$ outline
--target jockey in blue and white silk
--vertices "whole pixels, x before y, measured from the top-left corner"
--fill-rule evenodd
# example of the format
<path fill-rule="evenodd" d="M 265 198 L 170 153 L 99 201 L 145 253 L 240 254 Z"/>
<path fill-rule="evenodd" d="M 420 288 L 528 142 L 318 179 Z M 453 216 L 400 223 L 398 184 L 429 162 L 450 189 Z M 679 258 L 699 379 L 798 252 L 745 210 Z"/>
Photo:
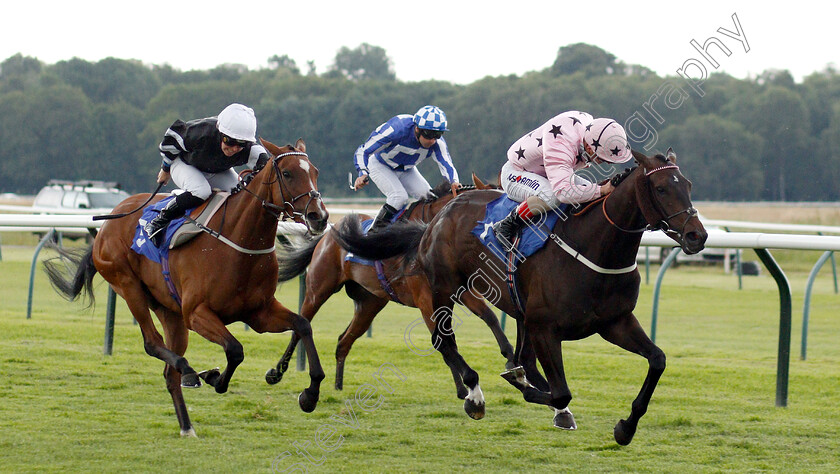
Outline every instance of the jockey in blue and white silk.
<path fill-rule="evenodd" d="M 391 218 L 408 203 L 409 198 L 419 199 L 425 197 L 431 190 L 431 186 L 416 168 L 421 162 L 430 157 L 438 164 L 441 174 L 454 185 L 459 186 L 459 178 L 442 135 L 447 129 L 446 115 L 436 106 L 424 106 L 415 115 L 403 114 L 395 116 L 375 129 L 364 143 L 357 148 L 354 157 L 354 164 L 360 178 L 368 176 L 386 197 L 386 203 L 376 221 L 381 221 Z"/>

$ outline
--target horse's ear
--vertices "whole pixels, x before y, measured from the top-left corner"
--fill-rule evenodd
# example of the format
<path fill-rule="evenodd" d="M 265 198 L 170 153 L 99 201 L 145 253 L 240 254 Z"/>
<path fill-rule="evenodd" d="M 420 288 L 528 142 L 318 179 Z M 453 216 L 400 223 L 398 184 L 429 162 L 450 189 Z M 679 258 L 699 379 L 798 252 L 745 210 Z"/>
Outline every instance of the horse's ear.
<path fill-rule="evenodd" d="M 640 152 L 636 151 L 635 149 L 631 149 L 631 153 L 636 160 L 637 161 L 641 163 L 641 161 L 647 158 L 645 155 Z"/>
<path fill-rule="evenodd" d="M 482 181 L 475 173 L 472 173 L 472 180 L 475 187 L 480 190 L 482 189 L 486 189 L 486 186 Z"/>
<path fill-rule="evenodd" d="M 666 153 L 666 158 L 673 163 L 676 163 L 676 159 L 677 159 L 676 155 L 672 148 L 673 147 L 669 147 Z"/>
<path fill-rule="evenodd" d="M 646 169 L 651 169 L 655 167 L 651 165 L 651 158 L 638 151 L 631 149 L 631 152 L 638 164 Z"/>
<path fill-rule="evenodd" d="M 304 153 L 306 152 L 306 146 L 304 141 L 302 138 L 298 138 L 296 142 L 295 143 L 294 147 Z"/>
<path fill-rule="evenodd" d="M 259 140 L 260 142 L 266 149 L 270 153 L 274 156 L 278 156 L 281 152 L 280 148 L 276 145 L 268 141 L 263 139 L 260 136 Z"/>

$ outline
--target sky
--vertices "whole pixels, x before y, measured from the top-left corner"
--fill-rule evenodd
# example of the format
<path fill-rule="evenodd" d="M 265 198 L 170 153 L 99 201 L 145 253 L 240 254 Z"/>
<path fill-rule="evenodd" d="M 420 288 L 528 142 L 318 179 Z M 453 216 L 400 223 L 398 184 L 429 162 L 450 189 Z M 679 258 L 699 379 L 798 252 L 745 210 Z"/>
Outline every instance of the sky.
<path fill-rule="evenodd" d="M 840 7 L 830 2 L 801 1 L 780 3 L 753 1 L 612 1 L 524 0 L 517 2 L 454 0 L 447 2 L 389 2 L 362 0 L 306 0 L 295 2 L 280 0 L 199 1 L 145 0 L 134 2 L 14 0 L 0 7 L 0 61 L 19 53 L 51 64 L 76 57 L 94 62 L 107 57 L 139 60 L 147 64 L 168 64 L 179 70 L 206 70 L 225 63 L 244 64 L 250 69 L 266 68 L 272 55 L 288 55 L 306 73 L 308 61 L 314 61 L 318 74 L 325 72 L 342 46 L 354 48 L 364 43 L 385 48 L 399 80 L 412 82 L 432 79 L 465 85 L 487 76 L 518 75 L 551 67 L 560 47 L 581 42 L 598 46 L 624 62 L 646 66 L 661 76 L 676 76 L 679 70 L 696 80 L 711 72 L 724 72 L 738 78 L 754 77 L 767 69 L 787 69 L 797 81 L 832 64 L 840 67 Z M 708 59 L 692 46 L 692 39 L 701 50 L 706 44 Z"/>

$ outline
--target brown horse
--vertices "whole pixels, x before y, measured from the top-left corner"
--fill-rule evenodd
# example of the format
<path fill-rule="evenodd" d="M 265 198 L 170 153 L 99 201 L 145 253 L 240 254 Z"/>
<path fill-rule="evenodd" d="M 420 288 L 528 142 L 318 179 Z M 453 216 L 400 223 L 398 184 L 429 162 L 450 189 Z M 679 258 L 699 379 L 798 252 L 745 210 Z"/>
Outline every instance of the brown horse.
<path fill-rule="evenodd" d="M 290 218 L 304 223 L 316 233 L 326 229 L 328 214 L 317 190 L 318 171 L 308 158 L 304 142 L 299 139 L 294 146 L 278 147 L 263 140 L 264 147 L 274 156 L 243 190 L 229 197 L 225 205 L 207 224 L 220 236 L 203 233 L 168 254 L 169 277 L 181 301 L 180 306 L 168 287 L 162 272 L 162 265 L 140 255 L 131 249 L 140 213 L 105 222 L 93 243 L 83 254 L 62 252 L 62 256 L 71 258 L 77 267 L 74 275 L 64 275 L 60 262 L 48 261 L 45 265 L 53 286 L 68 299 L 76 299 L 84 288 L 93 303 L 92 279 L 97 271 L 125 301 L 140 327 L 146 353 L 165 362 L 164 377 L 173 401 L 182 436 L 195 436 L 180 387 L 200 387 L 202 379 L 223 394 L 236 368 L 244 359 L 243 347 L 225 326 L 240 320 L 259 333 L 292 331 L 302 339 L 309 359 L 311 383 L 299 396 L 299 403 L 304 412 L 311 412 L 317 404 L 320 384 L 324 376 L 313 341 L 309 322 L 280 304 L 275 298 L 278 264 L 273 250 L 279 218 Z M 183 356 L 187 348 L 189 329 L 224 348 L 227 364 L 224 370 L 213 369 L 197 374 Z M 113 214 L 126 212 L 141 206 L 149 194 L 131 196 L 115 208 Z M 164 328 L 165 340 L 155 328 L 149 309 L 153 310 Z M 156 201 L 166 197 L 158 194 Z"/>
<path fill-rule="evenodd" d="M 311 321 L 324 303 L 343 287 L 354 303 L 354 312 L 352 320 L 339 338 L 336 350 L 336 370 L 335 389 L 342 390 L 345 360 L 354 342 L 366 332 L 374 319 L 390 300 L 411 307 L 416 307 L 414 289 L 426 287 L 417 285 L 414 280 L 420 276 L 398 275 L 400 259 L 383 260 L 382 265 L 388 288 L 384 288 L 377 271 L 373 266 L 346 259 L 348 252 L 340 247 L 329 233 L 299 247 L 287 248 L 280 258 L 280 281 L 290 280 L 307 269 L 305 298 L 301 307 L 301 316 Z M 443 182 L 432 191 L 433 197 L 413 203 L 405 212 L 401 219 L 428 222 L 447 204 L 453 199 L 448 182 Z M 481 318 L 490 328 L 510 369 L 513 357 L 513 349 L 500 327 L 495 313 L 479 298 L 467 294 L 463 299 L 464 305 Z M 280 381 L 287 368 L 298 340 L 293 333 L 287 351 L 278 363 L 276 370 L 270 373 L 275 383 Z M 458 397 L 463 399 L 468 393 L 455 367 L 451 367 Z M 474 186 L 464 186 L 458 192 L 490 188 L 473 175 Z M 431 331 L 434 323 L 427 319 L 426 323 Z"/>
<path fill-rule="evenodd" d="M 679 172 L 673 152 L 669 148 L 667 156 L 648 157 L 638 152 L 632 152 L 640 166 L 615 179 L 616 190 L 574 216 L 562 215 L 552 230 L 538 224 L 551 240 L 531 257 L 510 259 L 521 291 L 508 290 L 507 267 L 470 232 L 482 220 L 487 203 L 499 197 L 498 192 L 480 191 L 462 195 L 437 215 L 427 227 L 416 224 L 395 225 L 380 234 L 364 237 L 359 231 L 357 219 L 347 219 L 346 224 L 333 230 L 341 246 L 365 258 L 389 258 L 402 254 L 409 265 L 416 265 L 425 273 L 432 297 L 417 303 L 423 314 L 452 312 L 451 296 L 472 287 L 471 278 L 480 273 L 499 297 L 494 300 L 494 305 L 518 319 L 517 354 L 530 342 L 545 373 L 550 389 L 548 393 L 533 389 L 520 374 L 505 378 L 522 391 L 527 401 L 545 404 L 556 408 L 555 426 L 574 430 L 574 420 L 567 408 L 572 396 L 565 379 L 561 346 L 562 341 L 581 339 L 597 333 L 607 341 L 648 359 L 649 370 L 627 420 L 620 420 L 613 432 L 618 444 L 625 445 L 631 441 L 665 366 L 665 355 L 646 335 L 633 313 L 639 293 L 640 279 L 635 260 L 643 230 L 662 229 L 690 255 L 702 250 L 707 235 L 690 200 L 691 183 Z M 483 405 L 477 375 L 456 351 L 454 334 L 436 327 L 434 337 L 443 341 L 435 347 L 459 369 L 470 391 L 467 400 Z M 513 301 L 516 294 L 521 294 L 521 307 Z"/>

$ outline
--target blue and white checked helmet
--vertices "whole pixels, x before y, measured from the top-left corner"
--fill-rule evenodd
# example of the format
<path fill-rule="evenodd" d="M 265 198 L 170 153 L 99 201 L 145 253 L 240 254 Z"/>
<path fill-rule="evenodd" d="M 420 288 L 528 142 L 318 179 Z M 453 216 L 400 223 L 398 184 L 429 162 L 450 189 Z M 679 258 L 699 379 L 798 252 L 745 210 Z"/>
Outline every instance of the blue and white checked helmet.
<path fill-rule="evenodd" d="M 446 115 L 444 113 L 440 108 L 430 105 L 426 105 L 417 111 L 412 121 L 417 125 L 418 128 L 423 129 L 441 131 L 448 131 Z"/>

